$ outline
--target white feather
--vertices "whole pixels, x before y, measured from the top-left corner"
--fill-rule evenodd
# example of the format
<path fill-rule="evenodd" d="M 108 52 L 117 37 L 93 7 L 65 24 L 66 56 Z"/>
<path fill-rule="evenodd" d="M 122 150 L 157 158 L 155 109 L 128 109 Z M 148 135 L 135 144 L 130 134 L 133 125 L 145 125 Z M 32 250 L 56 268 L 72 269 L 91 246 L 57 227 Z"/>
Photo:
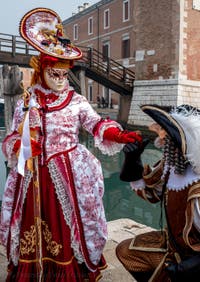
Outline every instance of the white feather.
<path fill-rule="evenodd" d="M 200 174 L 200 114 L 197 110 L 193 110 L 193 109 L 188 111 L 185 107 L 182 107 L 181 113 L 180 111 L 179 113 L 176 109 L 171 112 L 172 117 L 177 121 L 182 128 L 185 134 L 186 142 L 187 146 L 186 151 L 186 156 L 184 156 L 188 159 L 192 166 L 194 172 L 198 174 Z"/>

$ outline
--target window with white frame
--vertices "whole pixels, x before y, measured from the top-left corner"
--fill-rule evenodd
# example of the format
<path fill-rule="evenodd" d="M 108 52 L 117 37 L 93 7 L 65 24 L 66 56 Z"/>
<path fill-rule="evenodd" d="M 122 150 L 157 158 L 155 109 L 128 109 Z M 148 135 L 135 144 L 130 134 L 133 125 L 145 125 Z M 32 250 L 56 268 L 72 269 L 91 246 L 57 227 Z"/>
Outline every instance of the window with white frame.
<path fill-rule="evenodd" d="M 128 21 L 130 17 L 130 9 L 129 0 L 124 0 L 123 3 L 123 22 Z"/>
<path fill-rule="evenodd" d="M 122 57 L 123 59 L 131 57 L 130 56 L 130 39 L 129 37 L 126 37 L 122 38 Z"/>
<path fill-rule="evenodd" d="M 91 34 L 93 34 L 93 17 L 89 17 L 91 18 L 88 18 L 88 32 L 89 36 Z"/>
<path fill-rule="evenodd" d="M 78 40 L 78 24 L 75 24 L 73 27 L 73 36 L 74 40 Z"/>
<path fill-rule="evenodd" d="M 105 29 L 110 27 L 110 13 L 109 9 L 108 9 L 104 11 L 104 29 Z"/>
<path fill-rule="evenodd" d="M 104 62 L 106 62 L 107 61 L 109 56 L 110 56 L 110 43 L 108 42 L 104 42 L 102 46 L 103 61 Z"/>

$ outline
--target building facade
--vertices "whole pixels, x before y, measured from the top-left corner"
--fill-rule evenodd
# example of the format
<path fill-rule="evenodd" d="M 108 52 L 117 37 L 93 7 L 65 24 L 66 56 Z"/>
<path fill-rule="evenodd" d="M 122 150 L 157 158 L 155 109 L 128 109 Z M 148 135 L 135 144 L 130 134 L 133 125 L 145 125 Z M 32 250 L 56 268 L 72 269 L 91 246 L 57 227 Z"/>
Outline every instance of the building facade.
<path fill-rule="evenodd" d="M 200 108 L 200 54 L 199 50 L 200 44 L 200 0 L 181 0 L 177 1 L 169 0 L 134 0 L 134 28 L 136 31 L 135 44 L 136 48 L 135 65 L 135 71 L 136 77 L 130 110 L 128 123 L 135 125 L 146 125 L 151 122 L 149 118 L 141 112 L 139 105 L 151 103 L 162 105 L 169 105 L 176 106 L 182 104 L 188 104 Z"/>
<path fill-rule="evenodd" d="M 72 40 L 76 44 L 95 48 L 127 67 L 135 71 L 136 78 L 134 84 L 134 88 L 130 108 L 128 123 L 134 125 L 147 125 L 150 121 L 141 111 L 139 106 L 142 104 L 151 103 L 162 105 L 179 105 L 183 103 L 187 103 L 200 108 L 200 51 L 200 0 L 129 0 L 102 0 L 89 7 L 87 3 L 80 7 L 77 13 L 70 18 L 64 21 L 65 32 Z M 95 99 L 94 92 L 104 96 L 107 90 L 100 86 L 96 89 L 93 82 L 88 80 L 88 90 L 89 100 Z"/>
<path fill-rule="evenodd" d="M 83 6 L 79 6 L 77 13 L 63 22 L 65 33 L 75 45 L 89 47 L 96 49 L 99 52 L 106 56 L 110 57 L 118 63 L 132 70 L 134 69 L 134 40 L 133 17 L 132 18 L 133 10 L 133 5 L 134 1 L 130 0 L 102 0 L 91 6 L 87 3 L 84 3 Z M 86 79 L 86 91 L 88 100 L 92 103 L 97 103 L 97 97 L 104 98 L 109 106 L 117 107 L 120 99 L 120 95 L 90 79 Z"/>

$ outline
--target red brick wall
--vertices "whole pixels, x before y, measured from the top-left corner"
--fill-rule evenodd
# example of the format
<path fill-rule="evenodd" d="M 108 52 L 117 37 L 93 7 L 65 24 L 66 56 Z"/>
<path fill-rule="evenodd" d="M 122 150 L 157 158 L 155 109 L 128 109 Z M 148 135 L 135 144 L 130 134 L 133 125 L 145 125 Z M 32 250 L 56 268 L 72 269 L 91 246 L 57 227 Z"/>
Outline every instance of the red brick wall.
<path fill-rule="evenodd" d="M 179 8 L 178 1 L 168 0 L 134 0 L 134 27 L 136 34 L 136 50 L 144 50 L 144 61 L 136 61 L 136 78 L 140 80 L 152 80 L 161 78 L 166 79 L 177 76 L 176 75 L 178 60 L 177 51 L 178 53 L 177 45 L 178 43 L 177 38 L 179 31 Z M 155 53 L 152 55 L 147 55 L 151 49 Z M 153 66 L 157 68 L 157 69 L 153 71 Z"/>
<path fill-rule="evenodd" d="M 124 63 L 121 57 L 121 47 L 123 35 L 128 34 L 130 39 L 130 48 L 131 52 L 129 60 L 129 68 L 136 71 L 136 79 L 141 80 L 165 79 L 177 77 L 178 66 L 179 38 L 180 9 L 178 1 L 167 0 L 130 0 L 130 20 L 124 23 L 122 17 L 123 1 L 119 0 L 114 0 L 99 7 L 87 14 L 77 14 L 65 27 L 70 38 L 73 39 L 73 24 L 79 24 L 79 38 L 74 43 L 86 46 L 92 46 L 97 49 L 99 44 L 99 51 L 102 51 L 102 46 L 104 41 L 108 40 L 110 44 L 110 56 L 120 63 Z M 110 26 L 107 30 L 103 28 L 103 14 L 106 9 L 110 9 Z M 88 18 L 93 16 L 94 22 L 94 31 L 92 35 L 88 35 Z M 136 51 L 140 51 L 144 50 L 144 60 L 135 62 Z M 98 41 L 98 16 L 99 18 L 99 43 Z M 153 50 L 154 54 L 148 56 L 148 52 Z"/>
<path fill-rule="evenodd" d="M 134 41 L 133 18 L 131 15 L 133 15 L 133 2 L 135 1 L 130 0 L 130 18 L 129 21 L 123 22 L 123 0 L 113 0 L 106 4 L 99 6 L 100 7 L 95 6 L 94 10 L 90 12 L 84 13 L 79 13 L 70 19 L 69 23 L 64 24 L 65 34 L 71 39 L 74 44 L 81 46 L 90 46 L 102 52 L 102 47 L 105 42 L 109 42 L 110 46 L 110 57 L 118 62 L 118 63 L 123 64 L 123 61 L 121 57 L 122 52 L 121 48 L 122 44 L 122 36 L 127 34 L 130 38 L 130 42 L 131 56 L 128 61 L 130 70 L 134 70 Z M 110 25 L 108 29 L 104 29 L 104 11 L 109 9 L 110 13 Z M 96 102 L 96 97 L 103 94 L 103 88 L 100 84 L 98 87 L 94 81 L 94 102 Z M 93 34 L 88 35 L 88 18 L 93 17 Z M 73 40 L 73 26 L 78 23 L 78 40 Z M 114 103 L 117 104 L 119 103 L 119 94 L 112 92 L 112 98 Z M 86 88 L 87 91 L 87 85 Z"/>
<path fill-rule="evenodd" d="M 106 40 L 110 41 L 111 51 L 111 57 L 114 59 L 121 59 L 121 47 L 122 35 L 128 32 L 131 40 L 131 50 L 133 51 L 133 39 L 134 34 L 133 27 L 133 2 L 134 1 L 130 0 L 130 21 L 123 22 L 122 16 L 123 16 L 122 9 L 123 11 L 123 1 L 119 0 L 113 0 L 107 4 L 103 5 L 98 8 L 95 8 L 95 10 L 83 15 L 80 13 L 71 18 L 70 22 L 64 26 L 65 32 L 71 39 L 75 44 L 80 44 L 84 46 L 93 45 L 94 48 L 98 49 L 98 35 L 99 37 L 99 51 L 102 51 L 102 42 L 106 41 Z M 105 30 L 103 24 L 104 11 L 108 9 L 110 10 L 110 27 Z M 88 35 L 88 18 L 93 16 L 93 22 L 94 20 L 93 29 L 93 34 Z M 79 34 L 78 40 L 73 40 L 73 28 L 74 24 L 78 24 Z M 132 51 L 131 54 L 133 55 Z"/>
<path fill-rule="evenodd" d="M 187 79 L 192 80 L 200 80 L 200 11 L 192 8 L 192 0 L 188 0 L 186 5 L 185 6 L 185 15 L 184 19 L 185 23 L 185 29 L 184 27 L 185 36 L 184 41 L 185 45 L 184 54 L 185 55 L 184 60 L 185 58 L 186 71 Z"/>
<path fill-rule="evenodd" d="M 121 47 L 123 35 L 128 34 L 130 38 L 130 46 L 131 54 L 128 62 L 129 68 L 135 71 L 136 76 L 136 80 L 142 80 L 173 79 L 182 78 L 190 80 L 200 80 L 200 11 L 193 9 L 193 0 L 176 1 L 172 0 L 130 0 L 130 20 L 126 22 L 122 22 L 122 0 L 113 0 L 88 13 L 81 13 L 71 18 L 71 20 L 66 26 L 68 36 L 73 40 L 73 25 L 77 23 L 79 26 L 79 39 L 73 43 L 88 46 L 92 46 L 100 51 L 102 51 L 102 46 L 105 41 L 109 41 L 110 45 L 110 56 L 120 63 L 124 63 L 121 57 Z M 103 28 L 103 14 L 105 9 L 110 9 L 110 26 L 107 30 Z M 93 16 L 94 22 L 94 31 L 92 35 L 88 35 L 88 18 Z M 144 53 L 143 60 L 138 60 L 137 54 L 142 51 Z M 99 35 L 98 32 L 98 21 L 99 23 Z M 102 91 L 99 85 L 100 93 Z M 101 1 L 96 4 L 103 3 Z"/>

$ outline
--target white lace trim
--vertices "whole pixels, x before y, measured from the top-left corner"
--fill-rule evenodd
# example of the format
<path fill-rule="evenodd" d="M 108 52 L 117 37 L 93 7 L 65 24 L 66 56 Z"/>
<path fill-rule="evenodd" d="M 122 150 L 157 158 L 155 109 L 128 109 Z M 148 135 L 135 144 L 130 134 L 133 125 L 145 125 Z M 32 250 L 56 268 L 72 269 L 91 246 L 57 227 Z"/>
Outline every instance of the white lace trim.
<path fill-rule="evenodd" d="M 189 186 L 199 181 L 200 179 L 200 175 L 195 173 L 192 169 L 191 165 L 190 167 L 189 165 L 186 170 L 184 175 L 176 174 L 174 172 L 174 168 L 173 166 L 170 170 L 169 180 L 168 178 L 167 186 L 168 190 L 172 190 L 177 191 L 183 190 Z M 165 175 L 167 168 L 164 168 L 164 172 L 162 178 Z"/>
<path fill-rule="evenodd" d="M 19 237 L 20 231 L 19 224 L 18 224 L 13 228 L 11 228 L 11 245 L 10 256 L 12 261 L 15 266 L 17 266 L 19 258 Z"/>
<path fill-rule="evenodd" d="M 57 196 L 62 208 L 63 214 L 67 225 L 69 226 L 71 235 L 71 246 L 74 250 L 74 254 L 79 263 L 82 263 L 84 260 L 82 255 L 80 251 L 80 246 L 79 241 L 75 240 L 74 231 L 74 227 L 71 221 L 72 213 L 72 206 L 71 206 L 69 198 L 66 192 L 67 190 L 68 183 L 66 181 L 62 176 L 56 164 L 53 159 L 49 161 L 48 166 L 51 177 L 53 182 L 55 186 Z"/>
<path fill-rule="evenodd" d="M 193 184 L 198 182 L 200 179 L 200 175 L 197 174 L 193 171 L 191 166 L 188 166 L 184 175 L 176 174 L 174 172 L 174 167 L 171 168 L 169 178 L 167 184 L 167 188 L 168 190 L 179 191 L 183 190 L 189 186 Z M 143 179 L 139 179 L 141 180 L 134 181 L 130 183 L 132 190 L 136 190 L 135 191 L 144 189 L 145 187 L 145 183 Z M 162 178 L 163 180 L 165 176 L 168 169 L 169 168 L 165 167 L 163 173 Z"/>
<path fill-rule="evenodd" d="M 49 108 L 57 106 L 61 104 L 66 98 L 70 90 L 74 90 L 72 89 L 74 88 L 70 87 L 61 93 L 53 92 L 52 90 L 43 88 L 42 86 L 37 84 L 38 85 L 35 85 L 32 89 L 34 92 L 37 89 L 44 93 L 46 95 L 53 93 L 57 96 L 58 96 L 58 100 L 57 98 L 54 102 L 50 103 L 47 103 L 47 105 Z"/>
<path fill-rule="evenodd" d="M 25 176 L 21 185 L 22 186 L 20 190 L 23 197 L 20 209 L 20 218 L 17 219 L 14 225 L 15 226 L 11 226 L 11 235 L 10 252 L 10 256 L 12 260 L 14 265 L 16 265 L 18 264 L 19 256 L 19 244 L 20 232 L 21 222 L 22 210 L 24 202 L 26 198 L 28 187 L 29 187 L 32 176 L 32 172 L 27 170 Z"/>
<path fill-rule="evenodd" d="M 5 151 L 7 162 L 8 160 L 7 166 L 10 168 L 14 168 L 16 165 L 18 160 L 15 153 L 13 153 L 13 150 L 15 142 L 19 139 L 19 135 L 15 134 L 17 135 L 11 135 L 13 136 L 9 137 L 8 136 L 9 140 L 10 141 L 6 142 L 6 153 Z"/>
<path fill-rule="evenodd" d="M 140 179 L 136 181 L 132 181 L 130 184 L 132 190 L 136 191 L 141 190 L 145 188 L 145 181 L 142 179 Z"/>
<path fill-rule="evenodd" d="M 104 154 L 111 156 L 119 152 L 123 149 L 124 144 L 118 143 L 112 141 L 106 140 L 103 139 L 103 137 L 105 130 L 112 127 L 116 127 L 120 129 L 120 130 L 124 130 L 123 129 L 120 124 L 112 120 L 108 122 L 103 122 L 101 126 L 100 127 L 98 134 L 95 136 L 94 137 L 94 146 L 96 147 Z"/>

